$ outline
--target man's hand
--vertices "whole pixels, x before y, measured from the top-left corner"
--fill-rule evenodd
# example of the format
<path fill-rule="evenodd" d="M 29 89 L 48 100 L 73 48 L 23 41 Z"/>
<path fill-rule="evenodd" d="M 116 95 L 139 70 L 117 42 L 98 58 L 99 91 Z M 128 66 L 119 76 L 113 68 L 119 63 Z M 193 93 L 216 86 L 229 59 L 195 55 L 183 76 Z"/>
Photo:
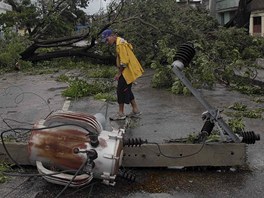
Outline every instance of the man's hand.
<path fill-rule="evenodd" d="M 117 81 L 118 81 L 121 75 L 119 72 L 118 74 L 116 74 L 114 79 Z"/>

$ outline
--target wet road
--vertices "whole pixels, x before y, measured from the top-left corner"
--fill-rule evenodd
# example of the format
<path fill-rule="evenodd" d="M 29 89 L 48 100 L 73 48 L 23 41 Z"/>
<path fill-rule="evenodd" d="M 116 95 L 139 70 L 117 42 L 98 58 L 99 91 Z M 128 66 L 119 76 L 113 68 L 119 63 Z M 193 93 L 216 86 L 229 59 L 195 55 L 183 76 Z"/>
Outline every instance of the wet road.
<path fill-rule="evenodd" d="M 105 186 L 95 179 L 90 185 L 83 189 L 67 189 L 62 197 L 129 197 L 133 198 L 150 197 L 226 197 L 262 197 L 264 193 L 264 161 L 263 148 L 264 124 L 262 119 L 245 119 L 246 126 L 246 130 L 253 131 L 261 135 L 261 140 L 253 145 L 248 145 L 248 166 L 241 169 L 232 168 L 184 169 L 179 170 L 159 168 L 157 169 L 127 169 L 131 174 L 135 174 L 136 178 L 136 183 L 118 177 L 116 187 Z M 126 137 L 138 137 L 153 142 L 164 142 L 164 140 L 179 138 L 184 137 L 193 132 L 199 132 L 203 125 L 201 114 L 205 110 L 195 98 L 191 96 L 176 96 L 164 90 L 151 89 L 150 82 L 152 71 L 147 71 L 143 77 L 139 79 L 133 89 L 139 106 L 143 113 L 141 119 L 136 121 L 132 122 L 126 132 Z M 19 74 L 11 75 L 7 77 L 1 77 L 0 85 L 1 91 L 1 116 L 3 117 L 33 123 L 39 119 L 45 117 L 52 110 L 61 109 L 65 100 L 60 96 L 61 90 L 67 86 L 62 83 L 55 82 L 51 76 L 25 77 Z M 32 197 L 44 198 L 55 197 L 64 187 L 51 184 L 40 178 L 33 177 L 24 179 L 14 178 L 8 183 L 4 184 L 0 184 L 1 193 L 0 197 Z M 213 91 L 202 90 L 202 93 L 207 101 L 214 107 L 227 111 L 227 107 L 231 105 L 235 102 L 241 102 L 251 108 L 264 108 L 264 103 L 255 103 L 251 97 L 240 94 L 236 92 L 232 92 L 219 85 Z M 75 111 L 80 111 L 92 114 L 101 113 L 107 117 L 117 111 L 117 104 L 109 104 L 102 101 L 96 101 L 90 98 L 86 98 L 81 100 L 71 102 L 69 109 Z M 18 103 L 13 100 L 17 95 L 21 96 L 21 93 L 25 93 L 23 99 Z M 108 120 L 106 124 L 106 129 L 111 130 L 111 124 Z M 129 106 L 126 106 L 126 113 L 130 112 Z M 12 88 L 13 92 L 7 91 L 7 87 Z M 1 123 L 2 130 L 6 127 L 4 123 Z M 224 113 L 222 116 L 227 119 Z M 19 125 L 16 122 L 11 124 Z"/>

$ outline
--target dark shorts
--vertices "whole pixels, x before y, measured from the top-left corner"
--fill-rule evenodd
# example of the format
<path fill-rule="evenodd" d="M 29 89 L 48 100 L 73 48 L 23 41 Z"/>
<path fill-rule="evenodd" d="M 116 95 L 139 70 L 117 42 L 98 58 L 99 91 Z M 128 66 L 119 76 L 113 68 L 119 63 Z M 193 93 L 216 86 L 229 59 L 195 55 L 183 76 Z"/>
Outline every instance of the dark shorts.
<path fill-rule="evenodd" d="M 134 98 L 134 96 L 131 89 L 132 87 L 132 83 L 128 84 L 126 82 L 122 74 L 119 78 L 118 82 L 117 91 L 117 98 L 118 104 L 129 104 Z"/>

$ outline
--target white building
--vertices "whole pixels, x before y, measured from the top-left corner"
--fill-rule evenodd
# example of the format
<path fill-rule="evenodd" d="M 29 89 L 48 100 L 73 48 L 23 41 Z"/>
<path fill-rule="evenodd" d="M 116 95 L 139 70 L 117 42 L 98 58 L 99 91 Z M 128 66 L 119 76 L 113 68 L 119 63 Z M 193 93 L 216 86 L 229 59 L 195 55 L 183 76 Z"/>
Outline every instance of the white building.
<path fill-rule="evenodd" d="M 10 6 L 10 5 L 5 3 L 0 0 L 0 14 L 5 13 L 7 12 L 5 11 L 11 11 L 12 10 L 12 6 Z M 1 23 L 0 28 L 0 39 L 4 38 L 3 37 L 3 31 L 2 30 L 3 26 Z"/>
<path fill-rule="evenodd" d="M 203 3 L 203 0 L 176 0 L 177 3 L 182 4 L 187 4 L 193 7 L 197 7 L 196 6 Z"/>
<path fill-rule="evenodd" d="M 252 0 L 251 7 L 250 23 L 250 27 L 249 30 L 250 35 L 256 36 L 260 36 L 264 37 L 264 1 L 262 0 L 254 0 L 253 2 Z"/>
<path fill-rule="evenodd" d="M 92 2 L 91 0 L 87 9 L 85 9 L 85 10 L 88 15 L 92 15 L 105 10 L 107 6 L 111 1 L 112 0 L 92 0 Z"/>
<path fill-rule="evenodd" d="M 6 11 L 12 11 L 12 6 L 10 6 L 10 5 L 5 3 L 1 1 L 0 2 L 0 15 L 2 13 L 6 13 Z"/>

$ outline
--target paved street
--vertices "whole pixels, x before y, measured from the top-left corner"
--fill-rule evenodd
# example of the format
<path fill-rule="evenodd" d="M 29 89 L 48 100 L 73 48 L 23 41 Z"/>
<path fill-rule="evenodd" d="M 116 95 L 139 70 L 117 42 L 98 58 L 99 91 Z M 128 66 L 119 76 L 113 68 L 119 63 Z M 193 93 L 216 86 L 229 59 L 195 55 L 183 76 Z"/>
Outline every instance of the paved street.
<path fill-rule="evenodd" d="M 261 140 L 252 145 L 248 145 L 248 167 L 241 169 L 234 167 L 225 169 L 219 168 L 197 169 L 167 169 L 163 168 L 143 169 L 129 169 L 130 172 L 136 175 L 137 181 L 133 183 L 119 178 L 115 187 L 106 186 L 96 180 L 89 186 L 84 189 L 68 189 L 62 197 L 128 197 L 132 198 L 151 197 L 162 197 L 166 198 L 175 197 L 248 197 L 257 198 L 262 196 L 264 192 L 264 154 L 263 156 L 264 142 L 263 119 L 245 119 L 246 126 L 246 130 L 253 131 L 261 135 Z M 140 120 L 134 121 L 126 131 L 126 137 L 138 137 L 153 142 L 163 142 L 166 140 L 184 137 L 193 132 L 199 132 L 203 125 L 201 114 L 205 110 L 197 100 L 192 96 L 176 96 L 165 90 L 152 89 L 150 85 L 152 71 L 147 70 L 143 77 L 138 80 L 133 89 L 139 106 L 143 114 Z M 0 77 L 1 103 L 0 114 L 2 119 L 7 118 L 23 122 L 34 123 L 40 119 L 46 117 L 50 111 L 61 109 L 63 107 L 65 100 L 59 93 L 68 85 L 56 82 L 53 75 L 31 76 L 25 76 L 19 73 L 14 73 Z M 16 198 L 27 197 L 48 198 L 55 197 L 61 191 L 63 187 L 51 184 L 40 178 L 34 177 L 26 178 L 12 177 L 9 182 L 0 185 L 1 197 Z M 219 109 L 224 109 L 236 102 L 241 102 L 251 108 L 264 108 L 264 103 L 255 103 L 250 96 L 246 96 L 236 92 L 231 92 L 219 84 L 214 90 L 202 90 L 202 93 L 211 105 Z M 117 111 L 117 104 L 96 101 L 91 98 L 85 98 L 80 100 L 71 101 L 69 110 L 83 112 L 91 114 L 101 113 L 107 117 Z M 106 129 L 110 131 L 112 126 L 107 118 Z M 1 121 L 1 130 L 6 129 L 6 125 Z M 11 122 L 12 126 L 18 126 L 22 124 L 15 122 Z M 130 113 L 130 107 L 126 106 L 127 113 Z M 35 172 L 34 167 L 31 171 Z M 224 118 L 228 117 L 223 114 Z"/>

